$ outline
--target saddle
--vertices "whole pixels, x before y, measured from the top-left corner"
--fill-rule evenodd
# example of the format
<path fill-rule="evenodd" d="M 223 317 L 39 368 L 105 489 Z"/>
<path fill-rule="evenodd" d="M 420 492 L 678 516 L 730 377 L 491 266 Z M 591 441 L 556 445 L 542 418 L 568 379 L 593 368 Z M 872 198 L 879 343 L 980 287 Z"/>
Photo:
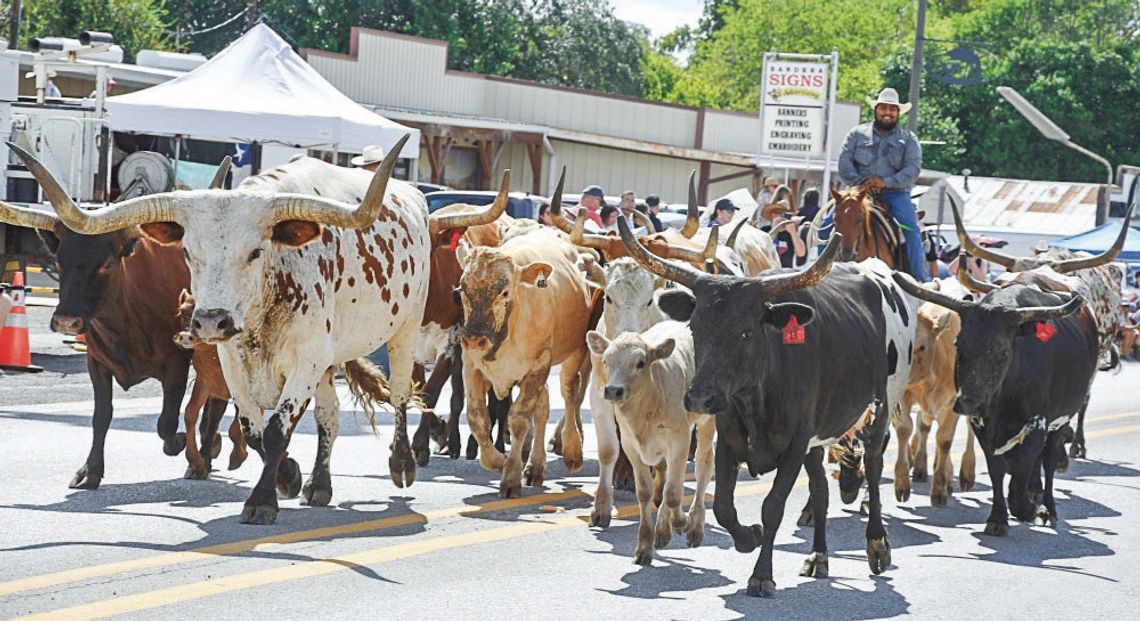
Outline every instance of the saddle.
<path fill-rule="evenodd" d="M 908 272 L 910 267 L 904 247 L 905 238 L 897 220 L 890 215 L 888 206 L 882 203 L 875 197 L 872 203 L 874 208 L 869 211 L 870 219 L 869 225 L 874 236 L 885 239 L 890 250 L 894 264 L 896 270 Z"/>

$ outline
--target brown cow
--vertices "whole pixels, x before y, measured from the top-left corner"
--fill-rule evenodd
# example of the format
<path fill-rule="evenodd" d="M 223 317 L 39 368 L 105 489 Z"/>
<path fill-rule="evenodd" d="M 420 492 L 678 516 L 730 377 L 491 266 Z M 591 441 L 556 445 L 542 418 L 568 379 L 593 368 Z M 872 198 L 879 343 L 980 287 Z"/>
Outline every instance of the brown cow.
<path fill-rule="evenodd" d="M 173 339 L 178 345 L 192 351 L 192 363 L 196 377 L 191 389 L 191 395 L 184 411 L 184 426 L 187 431 L 186 456 L 188 463 L 186 478 L 205 479 L 211 470 L 210 461 L 219 455 L 221 447 L 221 437 L 216 432 L 219 422 L 217 418 L 207 418 L 201 429 L 203 443 L 212 442 L 208 458 L 204 458 L 200 452 L 193 432 L 203 406 L 208 404 L 209 411 L 217 417 L 221 416 L 230 398 L 230 394 L 224 378 L 215 345 L 206 344 L 193 338 L 189 332 L 191 319 L 194 309 L 194 297 L 185 289 L 180 296 L 177 317 L 182 329 Z M 240 467 L 247 457 L 247 446 L 241 431 L 239 419 L 236 414 L 227 432 L 233 444 L 227 469 L 234 470 Z"/>
<path fill-rule="evenodd" d="M 579 252 L 566 238 L 547 228 L 512 238 L 497 248 L 477 247 L 459 260 L 465 269 L 460 280 L 460 295 L 466 319 L 462 332 L 468 421 L 479 443 L 481 463 L 488 469 L 503 471 L 499 494 L 504 497 L 521 496 L 523 446 L 533 427 L 533 440 L 525 473 L 528 485 L 541 486 L 546 468 L 545 427 L 550 410 L 546 382 L 551 366 L 561 365 L 561 387 L 566 406 L 566 421 L 562 430 L 563 460 L 572 474 L 582 467 L 582 448 L 580 408 L 589 377 L 589 357 L 584 338 L 594 310 L 595 292 L 578 268 Z M 517 385 L 520 393 L 510 409 L 509 421 L 512 446 L 507 458 L 491 444 L 486 406 L 482 397 L 489 388 L 503 398 Z"/>

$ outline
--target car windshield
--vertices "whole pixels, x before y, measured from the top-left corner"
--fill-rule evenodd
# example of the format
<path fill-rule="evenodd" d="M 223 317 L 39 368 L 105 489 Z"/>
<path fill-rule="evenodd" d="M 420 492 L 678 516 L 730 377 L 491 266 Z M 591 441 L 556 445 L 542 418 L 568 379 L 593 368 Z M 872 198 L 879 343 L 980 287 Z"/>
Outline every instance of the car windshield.
<path fill-rule="evenodd" d="M 429 214 L 446 206 L 459 203 L 463 203 L 478 206 L 488 205 L 494 201 L 496 194 L 488 193 L 434 193 L 426 196 Z M 537 213 L 537 208 L 530 199 L 511 197 L 508 200 L 507 214 L 515 218 L 534 218 Z"/>

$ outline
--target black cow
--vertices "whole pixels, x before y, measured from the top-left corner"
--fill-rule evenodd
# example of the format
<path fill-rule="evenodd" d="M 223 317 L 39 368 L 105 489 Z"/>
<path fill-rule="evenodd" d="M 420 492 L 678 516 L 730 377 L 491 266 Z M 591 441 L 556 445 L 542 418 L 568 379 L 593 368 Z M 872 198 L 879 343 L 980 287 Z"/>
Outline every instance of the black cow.
<path fill-rule="evenodd" d="M 1053 476 L 1064 452 L 1062 443 L 1067 422 L 1081 409 L 1097 366 L 1099 346 L 1095 319 L 1079 294 L 1041 291 L 1043 280 L 1035 272 L 1023 272 L 1003 287 L 993 288 L 978 301 L 960 300 L 919 286 L 904 276 L 896 274 L 895 279 L 910 295 L 957 311 L 963 324 L 957 342 L 958 356 L 955 374 L 959 392 L 953 409 L 969 418 L 986 458 L 993 489 L 993 505 L 984 533 L 1001 536 L 1008 533 L 1008 513 L 1025 522 L 1039 518 L 1046 524 L 1056 524 L 1057 516 L 1053 493 Z M 1045 467 L 1044 510 L 1039 512 L 1033 495 L 1040 490 L 1040 471 Z M 1005 474 L 1009 472 L 1008 511 L 1003 486 Z"/>
<path fill-rule="evenodd" d="M 775 594 L 772 567 L 773 544 L 789 492 L 803 464 L 809 473 L 814 529 L 813 548 L 800 575 L 827 576 L 825 525 L 828 485 L 822 461 L 824 446 L 833 442 L 858 423 L 871 403 L 876 411 L 867 424 L 866 472 L 870 489 L 870 517 L 866 533 L 869 566 L 876 575 L 890 566 L 890 548 L 882 521 L 879 487 L 883 447 L 890 418 L 889 375 L 908 376 L 915 321 L 914 308 L 893 284 L 882 262 L 831 265 L 839 249 L 837 234 L 816 262 L 804 271 L 779 270 L 754 278 L 710 275 L 651 256 L 633 237 L 627 225 L 619 219 L 619 229 L 631 255 L 650 271 L 691 288 L 692 293 L 676 289 L 660 296 L 659 306 L 674 319 L 690 321 L 694 337 L 696 372 L 684 398 L 687 410 L 717 415 L 715 516 L 732 536 L 738 552 L 749 552 L 761 545 L 760 555 L 748 584 L 748 595 L 767 597 Z M 753 476 L 776 469 L 775 480 L 762 508 L 763 526 L 740 524 L 733 499 L 739 466 L 744 461 Z M 876 274 L 870 266 L 883 266 Z"/>

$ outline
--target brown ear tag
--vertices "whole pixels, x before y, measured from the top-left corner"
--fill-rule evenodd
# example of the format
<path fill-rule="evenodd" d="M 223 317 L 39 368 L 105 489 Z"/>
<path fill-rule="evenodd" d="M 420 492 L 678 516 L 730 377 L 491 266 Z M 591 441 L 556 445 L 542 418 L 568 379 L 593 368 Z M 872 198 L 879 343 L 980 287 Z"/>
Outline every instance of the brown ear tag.
<path fill-rule="evenodd" d="M 782 330 L 783 343 L 787 345 L 799 345 L 805 343 L 805 331 L 804 327 L 800 325 L 795 315 L 791 315 L 788 322 Z"/>

